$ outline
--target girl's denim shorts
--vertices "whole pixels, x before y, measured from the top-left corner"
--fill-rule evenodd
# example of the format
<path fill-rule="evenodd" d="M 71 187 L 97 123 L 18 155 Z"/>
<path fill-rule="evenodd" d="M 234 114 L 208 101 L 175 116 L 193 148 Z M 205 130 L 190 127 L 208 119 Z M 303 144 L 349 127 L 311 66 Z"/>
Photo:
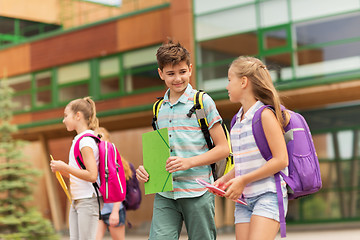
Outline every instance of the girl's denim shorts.
<path fill-rule="evenodd" d="M 245 223 L 250 222 L 251 216 L 254 215 L 260 216 L 268 218 L 273 219 L 279 222 L 279 209 L 277 197 L 277 194 L 272 192 L 268 192 L 257 196 L 244 199 L 248 205 L 244 205 L 242 204 L 236 203 L 235 208 L 235 224 L 240 223 Z M 287 195 L 283 198 L 285 215 L 286 216 L 288 205 L 288 199 Z"/>
<path fill-rule="evenodd" d="M 125 208 L 121 208 L 119 211 L 119 224 L 114 227 L 118 227 L 122 225 L 125 225 L 126 212 Z M 109 227 L 110 223 L 109 222 L 110 213 L 102 215 L 101 216 L 101 221 L 102 219 L 104 223 Z"/>

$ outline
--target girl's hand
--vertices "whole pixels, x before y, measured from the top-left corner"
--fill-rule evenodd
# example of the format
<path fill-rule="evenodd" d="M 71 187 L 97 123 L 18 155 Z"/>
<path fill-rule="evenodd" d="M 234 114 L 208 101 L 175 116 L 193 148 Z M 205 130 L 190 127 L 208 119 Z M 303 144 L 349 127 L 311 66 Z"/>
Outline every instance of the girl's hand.
<path fill-rule="evenodd" d="M 173 173 L 173 172 L 186 170 L 190 168 L 191 168 L 191 166 L 189 158 L 183 158 L 175 156 L 171 157 L 169 157 L 166 163 L 166 171 L 170 172 L 168 173 Z"/>
<path fill-rule="evenodd" d="M 66 168 L 67 164 L 64 162 L 60 160 L 53 160 L 50 163 L 50 165 L 52 172 L 60 171 L 58 172 L 63 173 Z"/>
<path fill-rule="evenodd" d="M 227 181 L 225 177 L 226 176 L 222 176 L 222 177 L 216 180 L 213 184 L 213 186 L 217 187 L 223 190 L 225 190 L 224 185 L 225 187 L 225 184 Z M 210 189 L 209 190 L 210 192 L 218 196 L 222 197 L 222 195 L 220 195 Z"/>
<path fill-rule="evenodd" d="M 241 197 L 243 191 L 246 185 L 245 181 L 244 180 L 241 176 L 234 178 L 229 181 L 226 183 L 225 183 L 223 187 L 227 189 L 225 195 L 223 196 L 232 200 L 235 200 Z"/>
<path fill-rule="evenodd" d="M 147 182 L 149 179 L 149 175 L 143 166 L 144 165 L 141 165 L 137 168 L 136 172 L 136 176 L 139 181 L 143 182 Z"/>
<path fill-rule="evenodd" d="M 115 226 L 119 224 L 119 212 L 112 212 L 109 217 L 109 222 L 110 226 L 114 227 Z"/>

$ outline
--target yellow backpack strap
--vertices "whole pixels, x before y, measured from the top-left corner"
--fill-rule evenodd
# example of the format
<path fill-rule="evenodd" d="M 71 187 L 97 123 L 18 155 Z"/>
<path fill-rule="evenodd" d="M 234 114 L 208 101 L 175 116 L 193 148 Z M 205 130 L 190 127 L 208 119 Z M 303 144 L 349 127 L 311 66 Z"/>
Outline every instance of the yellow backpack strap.
<path fill-rule="evenodd" d="M 208 127 L 209 127 L 205 112 L 203 101 L 204 92 L 200 90 L 195 93 L 194 98 L 194 104 L 187 115 L 189 118 L 195 112 L 199 125 L 202 131 L 209 149 L 212 149 L 214 146 L 211 140 L 210 132 L 209 131 Z M 224 123 L 220 124 L 222 125 L 228 144 L 230 151 L 230 153 L 226 160 L 225 174 L 229 172 L 234 166 L 233 154 L 232 151 L 230 139 L 230 135 L 225 124 Z M 217 176 L 216 171 L 216 165 L 215 163 L 210 165 L 211 166 L 214 178 L 216 179 L 222 176 Z"/>
<path fill-rule="evenodd" d="M 234 165 L 233 155 L 229 132 L 225 124 L 223 123 L 222 122 L 222 126 L 227 140 L 230 152 L 229 156 L 227 158 L 225 172 L 224 170 L 224 175 L 229 172 L 229 171 L 233 169 Z"/>
<path fill-rule="evenodd" d="M 196 91 L 195 95 L 194 96 L 194 104 L 187 115 L 189 118 L 195 112 L 197 119 L 198 123 L 205 138 L 208 148 L 211 149 L 214 147 L 212 142 L 211 140 L 210 133 L 208 127 L 208 123 L 205 112 L 203 101 L 204 92 L 200 90 L 201 91 Z"/>
<path fill-rule="evenodd" d="M 163 102 L 163 97 L 160 97 L 153 105 L 153 115 L 152 126 L 154 130 L 157 130 L 158 129 L 157 124 L 157 119 L 160 107 Z"/>

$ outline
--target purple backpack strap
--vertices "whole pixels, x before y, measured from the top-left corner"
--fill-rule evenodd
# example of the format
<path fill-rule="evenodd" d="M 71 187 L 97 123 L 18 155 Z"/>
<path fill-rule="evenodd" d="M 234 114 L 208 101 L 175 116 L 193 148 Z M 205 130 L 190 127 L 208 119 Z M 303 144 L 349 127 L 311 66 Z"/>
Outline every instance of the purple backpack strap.
<path fill-rule="evenodd" d="M 86 133 L 80 137 L 79 138 L 76 142 L 74 148 L 74 156 L 77 163 L 80 169 L 86 169 L 85 165 L 84 165 L 82 156 L 80 150 L 80 140 L 85 137 L 92 137 L 96 142 L 100 142 L 100 139 L 94 135 L 90 133 Z"/>
<path fill-rule="evenodd" d="M 274 175 L 276 185 L 278 202 L 279 210 L 280 228 L 281 239 L 286 237 L 286 226 L 285 215 L 283 199 L 281 187 L 281 183 L 280 174 L 279 172 Z"/>
<path fill-rule="evenodd" d="M 267 141 L 262 124 L 261 119 L 261 114 L 264 109 L 270 107 L 271 109 L 271 106 L 267 105 L 262 105 L 255 113 L 252 122 L 252 130 L 257 146 L 258 147 L 263 158 L 267 161 L 271 159 L 272 158 L 272 154 L 268 144 Z"/>
<path fill-rule="evenodd" d="M 236 122 L 236 120 L 237 112 L 233 117 L 230 124 L 230 131 Z"/>
<path fill-rule="evenodd" d="M 269 105 L 262 105 L 255 113 L 252 122 L 252 131 L 257 145 L 261 154 L 266 161 L 270 160 L 272 158 L 272 154 L 268 144 L 267 141 L 262 124 L 261 119 L 261 115 L 263 111 L 265 108 L 269 108 L 270 110 L 274 111 L 273 107 Z M 285 107 L 281 105 L 281 111 L 285 110 Z"/>
<path fill-rule="evenodd" d="M 261 114 L 265 108 L 269 108 L 273 111 L 273 107 L 269 105 L 264 105 L 257 110 L 254 115 L 252 122 L 252 131 L 258 148 L 263 158 L 267 161 L 272 159 L 272 154 L 267 141 L 262 124 L 261 119 Z M 280 229 L 281 236 L 282 238 L 286 237 L 286 226 L 284 210 L 284 206 L 282 193 L 281 186 L 281 181 L 280 176 L 281 172 L 279 172 L 274 175 L 276 185 L 278 202 L 279 209 Z M 285 109 L 282 105 L 281 110 Z"/>

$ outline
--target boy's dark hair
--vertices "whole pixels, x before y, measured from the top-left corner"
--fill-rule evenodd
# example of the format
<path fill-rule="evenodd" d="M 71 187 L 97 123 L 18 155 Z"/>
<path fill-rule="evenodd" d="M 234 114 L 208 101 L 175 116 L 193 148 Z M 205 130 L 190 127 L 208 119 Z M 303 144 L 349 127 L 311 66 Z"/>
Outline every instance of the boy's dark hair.
<path fill-rule="evenodd" d="M 169 64 L 174 65 L 178 64 L 183 61 L 185 61 L 188 66 L 190 66 L 190 55 L 186 48 L 183 47 L 179 42 L 176 44 L 171 40 L 169 40 L 168 43 L 164 43 L 163 45 L 159 47 L 156 54 L 158 65 L 161 71 L 162 71 L 165 66 Z"/>

